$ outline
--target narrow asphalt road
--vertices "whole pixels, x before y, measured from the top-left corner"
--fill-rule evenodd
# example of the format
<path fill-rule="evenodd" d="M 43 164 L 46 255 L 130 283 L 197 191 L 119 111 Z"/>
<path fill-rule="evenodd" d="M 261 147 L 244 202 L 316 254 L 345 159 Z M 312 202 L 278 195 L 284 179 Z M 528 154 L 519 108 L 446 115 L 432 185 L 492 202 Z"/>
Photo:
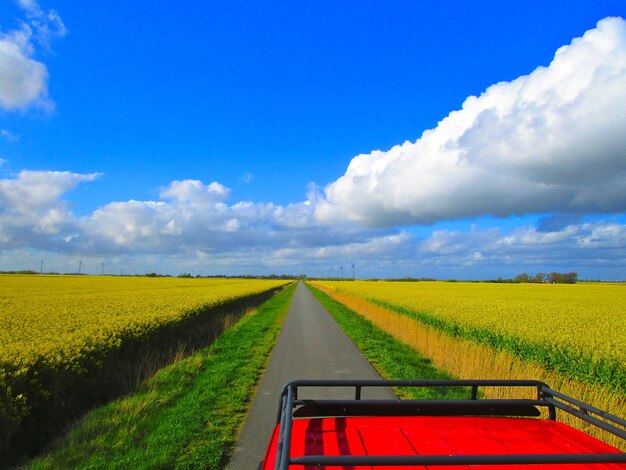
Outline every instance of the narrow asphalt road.
<path fill-rule="evenodd" d="M 228 467 L 231 470 L 254 470 L 263 458 L 265 449 L 275 423 L 280 392 L 285 384 L 295 379 L 380 379 L 380 376 L 330 315 L 302 283 L 298 285 L 280 335 L 263 378 L 258 389 L 239 440 Z M 353 390 L 331 390 L 311 389 L 309 393 L 301 398 L 321 398 L 325 397 L 352 398 Z M 364 391 L 364 398 L 396 398 L 390 389 L 377 388 Z"/>

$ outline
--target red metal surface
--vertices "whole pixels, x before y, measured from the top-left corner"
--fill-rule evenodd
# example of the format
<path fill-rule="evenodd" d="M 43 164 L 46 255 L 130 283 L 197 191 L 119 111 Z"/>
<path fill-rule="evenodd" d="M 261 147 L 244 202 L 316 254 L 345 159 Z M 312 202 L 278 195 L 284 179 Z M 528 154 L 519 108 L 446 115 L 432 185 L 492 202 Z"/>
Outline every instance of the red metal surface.
<path fill-rule="evenodd" d="M 451 417 L 416 416 L 410 417 L 342 417 L 293 419 L 291 456 L 320 455 L 332 456 L 343 455 L 473 455 L 604 453 L 619 453 L 620 451 L 602 442 L 568 426 L 554 421 L 522 418 L 484 417 Z M 463 469 L 482 470 L 512 469 L 626 470 L 626 464 L 560 464 L 556 465 L 484 465 L 462 466 L 431 466 L 432 469 L 455 470 Z M 273 470 L 276 452 L 277 432 L 276 428 L 268 447 L 262 470 Z M 428 467 L 386 467 L 346 467 L 355 470 L 388 469 L 423 469 Z M 291 470 L 305 470 L 304 466 L 292 465 Z M 341 468 L 327 466 L 326 470 Z"/>

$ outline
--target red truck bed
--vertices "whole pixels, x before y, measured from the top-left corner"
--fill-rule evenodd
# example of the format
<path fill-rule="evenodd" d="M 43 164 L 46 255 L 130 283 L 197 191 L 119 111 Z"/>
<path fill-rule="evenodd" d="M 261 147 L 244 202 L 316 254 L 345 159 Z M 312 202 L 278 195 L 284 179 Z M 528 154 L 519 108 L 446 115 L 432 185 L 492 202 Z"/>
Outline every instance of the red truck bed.
<path fill-rule="evenodd" d="M 300 381 L 288 385 L 282 396 L 279 418 L 260 468 L 264 470 L 286 469 L 299 470 L 320 468 L 331 469 L 456 469 L 615 469 L 626 470 L 626 454 L 603 442 L 555 420 L 557 408 L 573 414 L 582 413 L 581 419 L 591 419 L 591 423 L 624 437 L 626 421 L 581 403 L 552 391 L 544 383 L 524 381 Z M 368 386 L 405 385 L 416 386 L 462 386 L 471 388 L 471 398 L 467 400 L 360 400 L 361 389 Z M 477 390 L 486 384 L 490 385 L 537 387 L 539 397 L 525 400 L 481 400 Z M 355 400 L 297 400 L 298 388 L 309 386 L 342 386 L 355 387 Z M 547 407 L 548 419 L 540 417 L 541 407 Z"/>

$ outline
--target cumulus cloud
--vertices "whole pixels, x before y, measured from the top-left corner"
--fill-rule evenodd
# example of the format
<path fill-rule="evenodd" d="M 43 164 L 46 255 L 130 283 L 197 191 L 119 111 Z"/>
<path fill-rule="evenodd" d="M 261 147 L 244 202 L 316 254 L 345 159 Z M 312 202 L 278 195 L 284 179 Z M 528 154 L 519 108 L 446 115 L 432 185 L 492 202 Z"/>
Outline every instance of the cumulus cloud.
<path fill-rule="evenodd" d="M 323 226 L 314 222 L 313 207 L 309 202 L 295 203 L 284 206 L 268 203 L 239 202 L 229 203 L 230 189 L 217 182 L 205 184 L 197 180 L 173 181 L 160 191 L 160 201 L 138 201 L 112 202 L 96 210 L 91 214 L 76 221 L 80 234 L 70 242 L 82 250 L 91 252 L 180 253 L 235 253 L 253 252 L 257 262 L 263 255 L 257 250 L 262 250 L 266 253 L 279 249 L 299 249 L 312 246 L 331 246 L 363 242 L 374 232 L 353 227 Z"/>
<path fill-rule="evenodd" d="M 45 65 L 31 58 L 30 33 L 29 29 L 25 29 L 0 36 L 0 107 L 9 110 L 21 108 L 37 102 L 43 102 L 47 96 L 47 80 L 48 74 Z"/>
<path fill-rule="evenodd" d="M 26 20 L 22 22 L 20 27 L 14 30 L 6 32 L 0 32 L 0 108 L 7 110 L 21 109 L 32 105 L 49 106 L 47 83 L 48 73 L 46 66 L 33 58 L 36 46 L 48 51 L 52 39 L 66 35 L 67 31 L 59 15 L 53 10 L 44 12 L 34 0 L 20 0 L 19 3 L 26 15 Z"/>
<path fill-rule="evenodd" d="M 613 213 L 626 209 L 626 87 L 626 21 L 620 18 L 605 18 L 596 27 L 557 51 L 551 63 L 513 81 L 498 83 L 490 87 L 480 96 L 467 98 L 460 110 L 451 113 L 434 129 L 426 131 L 416 142 L 406 142 L 387 151 L 377 151 L 355 157 L 342 177 L 327 186 L 316 210 L 317 219 L 324 222 L 351 220 L 367 225 L 428 224 L 443 220 L 490 215 L 498 217 L 532 213 L 565 212 L 590 212 Z"/>
<path fill-rule="evenodd" d="M 258 261 L 265 254 L 284 249 L 297 250 L 324 247 L 317 256 L 330 256 L 349 244 L 369 252 L 382 251 L 402 239 L 387 230 L 373 230 L 342 226 L 327 227 L 314 222 L 313 207 L 309 202 L 296 203 L 283 206 L 267 203 L 238 202 L 229 204 L 230 189 L 217 182 L 205 184 L 197 180 L 174 181 L 160 191 L 160 199 L 156 201 L 127 201 L 111 202 L 80 218 L 73 216 L 63 195 L 82 182 L 94 181 L 99 174 L 78 174 L 66 172 L 22 171 L 15 178 L 0 180 L 0 248 L 27 246 L 39 249 L 98 254 L 120 254 L 124 253 L 176 255 L 201 253 L 220 254 L 255 253 L 250 257 Z"/>
<path fill-rule="evenodd" d="M 230 189 L 217 182 L 205 184 L 197 180 L 174 181 L 160 191 L 160 201 L 139 201 L 113 202 L 100 208 L 78 222 L 81 229 L 81 237 L 88 241 L 92 250 L 100 250 L 173 253 L 188 251 L 216 252 L 220 251 L 245 250 L 246 246 L 265 247 L 289 243 L 293 234 L 287 232 L 287 226 L 296 231 L 301 218 L 313 219 L 304 213 L 301 203 L 285 207 L 267 203 L 240 202 L 229 205 Z"/>
<path fill-rule="evenodd" d="M 167 199 L 180 203 L 196 206 L 202 206 L 225 201 L 230 197 L 230 189 L 216 182 L 213 182 L 206 186 L 199 180 L 186 180 L 182 181 L 174 181 L 168 187 L 161 191 L 160 196 Z"/>
<path fill-rule="evenodd" d="M 40 248 L 48 245 L 50 241 L 60 237 L 69 236 L 76 221 L 67 204 L 61 197 L 65 193 L 76 187 L 81 182 L 92 181 L 98 177 L 98 173 L 88 174 L 80 174 L 68 172 L 40 171 L 25 171 L 20 172 L 16 178 L 0 180 L 0 241 L 3 247 L 32 246 Z"/>

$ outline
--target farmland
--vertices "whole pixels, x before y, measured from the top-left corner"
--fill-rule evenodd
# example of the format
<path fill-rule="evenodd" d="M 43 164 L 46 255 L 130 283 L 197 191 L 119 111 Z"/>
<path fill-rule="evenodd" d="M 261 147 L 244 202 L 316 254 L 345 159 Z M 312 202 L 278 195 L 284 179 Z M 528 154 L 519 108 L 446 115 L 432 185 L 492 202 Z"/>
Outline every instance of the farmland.
<path fill-rule="evenodd" d="M 540 362 L 549 369 L 594 384 L 600 384 L 623 392 L 626 388 L 624 368 L 626 361 L 626 325 L 623 307 L 626 303 L 626 286 L 617 284 L 579 284 L 573 285 L 424 282 L 323 282 L 318 284 L 339 292 L 358 297 L 411 316 L 415 320 L 446 332 L 452 336 L 461 337 L 499 349 L 504 349 L 519 357 Z"/>
<path fill-rule="evenodd" d="M 566 286 L 427 282 L 408 283 L 386 282 L 318 282 L 310 284 L 430 360 L 435 367 L 458 378 L 521 379 L 535 379 L 543 381 L 560 391 L 597 406 L 618 416 L 623 416 L 626 411 L 625 393 L 626 373 L 623 360 L 619 359 L 624 352 L 624 326 L 623 321 L 624 285 L 595 284 Z M 576 419 L 560 415 L 566 423 L 624 450 L 624 442 L 614 436 L 589 428 Z M 588 305 L 598 302 L 605 310 L 594 310 L 599 317 L 597 324 L 583 314 L 575 315 Z M 487 398 L 521 397 L 516 390 L 494 390 L 487 391 Z M 591 353 L 594 342 L 609 344 Z M 542 305 L 543 312 L 531 312 L 533 305 Z M 572 336 L 580 338 L 580 345 L 566 339 Z M 530 319 L 537 321 L 524 330 L 524 324 Z M 526 332 L 524 337 L 514 336 L 514 332 Z M 516 329 L 506 327 L 517 322 Z"/>
<path fill-rule="evenodd" d="M 110 377 L 113 372 L 125 371 L 134 362 L 143 367 L 137 360 L 140 353 L 154 359 L 157 348 L 185 348 L 187 342 L 203 337 L 214 336 L 233 320 L 230 314 L 242 314 L 248 304 L 286 283 L 273 280 L 148 278 L 68 276 L 1 276 L 0 291 L 0 382 L 0 429 L 4 443 L 21 436 L 23 440 L 32 440 L 25 428 L 39 427 L 38 437 L 45 433 L 45 421 L 58 421 L 61 415 L 89 406 L 88 395 L 95 395 L 92 401 L 98 401 L 100 394 L 120 377 Z M 132 381 L 135 371 L 130 371 L 122 381 Z"/>
<path fill-rule="evenodd" d="M 31 364 L 38 361 L 70 367 L 78 366 L 78 358 L 86 354 L 119 346 L 125 338 L 145 336 L 152 331 L 195 315 L 202 309 L 214 308 L 239 298 L 259 293 L 281 285 L 284 281 L 253 280 L 138 278 L 50 276 L 3 276 L 0 286 L 0 341 L 3 345 L 0 355 L 0 363 L 26 368 Z"/>
<path fill-rule="evenodd" d="M 142 468 L 224 468 L 234 446 L 241 423 L 245 418 L 248 402 L 262 374 L 295 290 L 295 285 L 291 285 L 246 315 L 235 325 L 224 332 L 212 344 L 198 350 L 193 354 L 161 369 L 139 386 L 137 390 L 90 412 L 72 426 L 70 432 L 60 438 L 45 456 L 30 461 L 25 467 L 31 469 L 58 469 L 91 468 L 113 469 Z"/>

